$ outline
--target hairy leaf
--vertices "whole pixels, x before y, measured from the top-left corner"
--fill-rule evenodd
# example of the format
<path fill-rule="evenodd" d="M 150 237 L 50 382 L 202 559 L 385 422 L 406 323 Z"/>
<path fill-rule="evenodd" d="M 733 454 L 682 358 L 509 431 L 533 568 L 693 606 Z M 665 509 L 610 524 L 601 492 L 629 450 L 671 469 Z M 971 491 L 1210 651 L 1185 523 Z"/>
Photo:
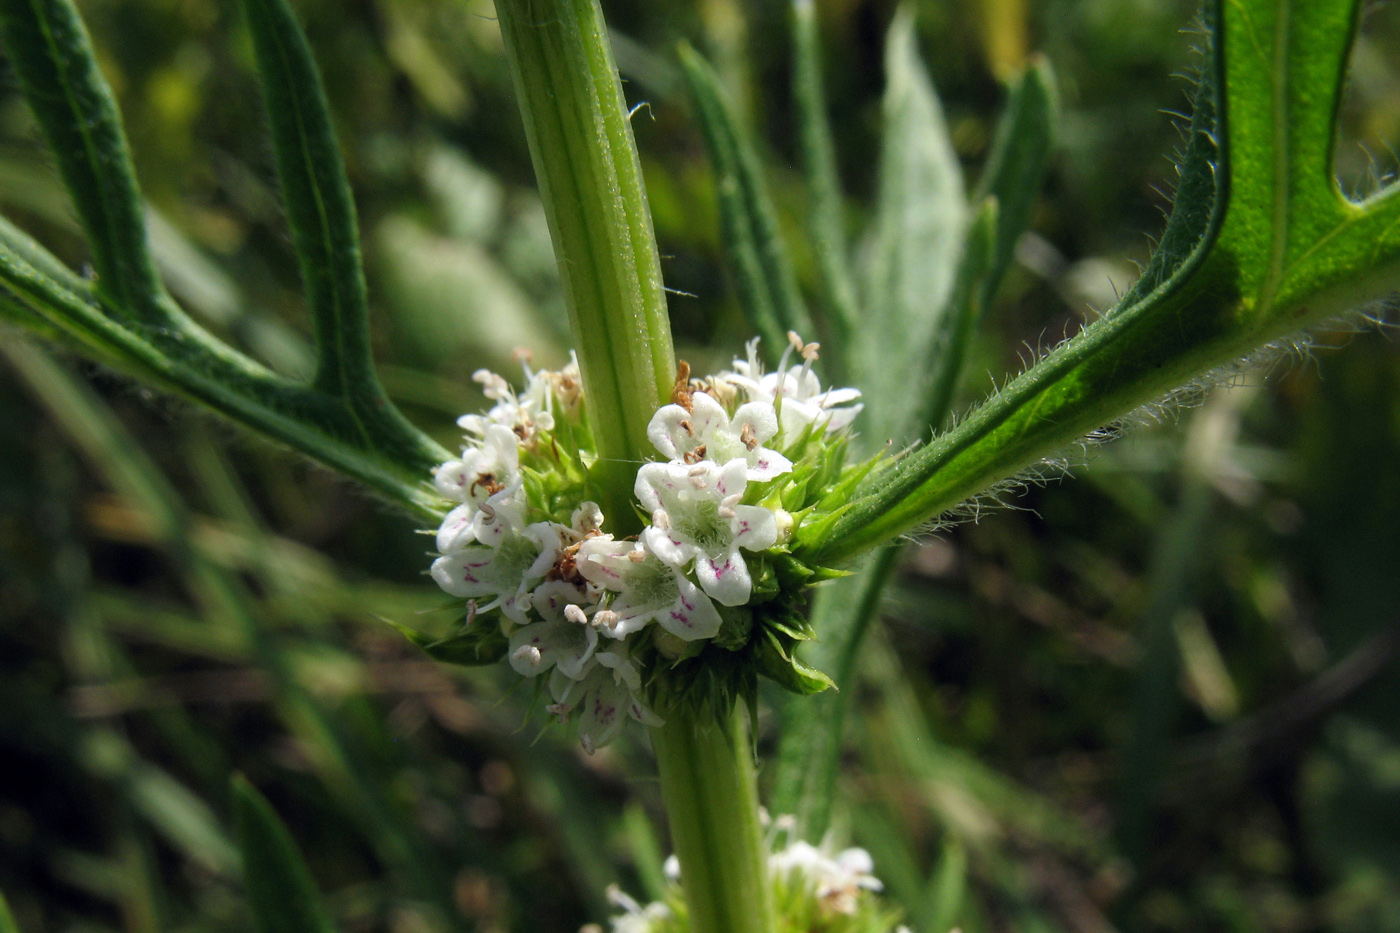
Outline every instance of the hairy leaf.
<path fill-rule="evenodd" d="M 1219 0 L 1208 8 L 1206 59 L 1172 218 L 1145 276 L 1112 311 L 1047 356 L 960 423 L 881 478 L 821 541 L 801 541 L 818 561 L 847 558 L 918 526 L 1083 436 L 1216 367 L 1230 367 L 1259 348 L 1340 313 L 1392 296 L 1400 284 L 1400 190 L 1393 186 L 1358 204 L 1343 197 L 1332 170 L 1333 127 L 1360 0 Z"/>

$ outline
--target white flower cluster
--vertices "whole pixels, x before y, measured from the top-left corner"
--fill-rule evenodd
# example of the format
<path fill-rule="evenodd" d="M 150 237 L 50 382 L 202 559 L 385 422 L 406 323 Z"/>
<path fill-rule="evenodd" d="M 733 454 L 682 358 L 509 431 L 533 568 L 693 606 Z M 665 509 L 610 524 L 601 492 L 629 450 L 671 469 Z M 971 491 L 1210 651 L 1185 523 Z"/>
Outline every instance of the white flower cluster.
<path fill-rule="evenodd" d="M 549 711 L 565 719 L 577 714 L 580 738 L 588 751 L 610 742 L 628 716 L 649 725 L 660 722 L 640 699 L 642 680 L 634 650 L 638 638 L 652 623 L 684 644 L 713 638 L 722 626 L 719 606 L 740 607 L 750 600 L 754 579 L 744 552 L 762 552 L 781 543 L 792 528 L 792 518 L 764 493 L 794 467 L 789 457 L 823 435 L 847 429 L 859 408 L 855 389 L 822 390 L 811 368 L 817 347 L 793 338 L 803 362 L 765 375 L 757 358 L 757 341 L 750 342 L 746 359 L 733 361 L 733 370 L 699 380 L 679 380 L 673 402 L 658 409 L 647 435 L 665 461 L 645 463 L 638 470 L 633 491 L 650 521 L 636 540 L 619 540 L 604 531 L 604 517 L 595 502 L 583 501 L 585 474 L 592 460 L 576 362 L 559 372 L 525 370 L 526 387 L 517 394 L 502 377 L 482 370 L 474 377 L 496 403 L 485 415 L 466 415 L 457 422 L 466 432 L 461 456 L 436 468 L 437 491 L 456 503 L 437 532 L 437 557 L 430 574 L 443 590 L 469 601 L 469 619 L 497 609 L 512 668 L 527 678 L 548 674 Z"/>
<path fill-rule="evenodd" d="M 835 853 L 801 840 L 794 840 L 779 848 L 774 845 L 778 837 L 791 834 L 794 823 L 792 817 L 779 817 L 771 825 L 767 843 L 770 850 L 767 861 L 770 878 L 776 889 L 776 902 L 781 906 L 795 898 L 805 901 L 802 910 L 828 920 L 835 917 L 853 917 L 865 907 L 864 892 L 881 892 L 883 884 L 873 873 L 873 861 L 867 850 L 852 847 Z M 611 918 L 612 933 L 652 933 L 672 929 L 675 912 L 665 901 L 643 905 L 613 886 L 608 889 L 609 901 L 624 912 Z M 678 885 L 681 880 L 678 859 L 672 854 L 663 867 L 669 880 Z M 601 929 L 594 925 L 583 929 L 580 933 L 601 933 Z M 892 933 L 910 933 L 907 927 L 897 926 Z"/>

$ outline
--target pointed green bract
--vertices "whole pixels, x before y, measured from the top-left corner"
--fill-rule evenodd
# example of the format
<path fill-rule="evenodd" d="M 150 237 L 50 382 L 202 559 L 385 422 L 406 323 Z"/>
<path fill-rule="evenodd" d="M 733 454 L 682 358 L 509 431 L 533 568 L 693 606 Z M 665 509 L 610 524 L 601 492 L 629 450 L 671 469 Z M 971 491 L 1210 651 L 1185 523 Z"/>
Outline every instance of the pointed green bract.
<path fill-rule="evenodd" d="M 319 896 L 308 869 L 286 827 L 266 799 L 243 776 L 235 776 L 233 783 L 234 810 L 242 856 L 244 882 L 248 904 L 261 933 L 333 933 L 334 927 L 320 905 Z"/>
<path fill-rule="evenodd" d="M 1235 0 L 1208 8 L 1206 59 L 1172 218 L 1142 280 L 1108 314 L 1046 357 L 948 432 L 887 473 L 821 540 L 801 540 L 816 561 L 841 561 L 910 530 L 1133 410 L 1218 367 L 1233 368 L 1241 357 L 1330 317 L 1387 297 L 1400 286 L 1400 189 L 1392 187 L 1359 204 L 1343 198 L 1331 168 L 1335 120 L 1359 0 Z"/>
<path fill-rule="evenodd" d="M 688 45 L 683 44 L 679 51 L 682 69 L 713 162 L 726 255 L 732 268 L 741 303 L 751 326 L 763 339 L 761 349 L 770 364 L 775 364 L 788 344 L 786 334 L 792 330 L 809 338 L 815 336 L 778 223 L 772 200 L 763 177 L 756 146 L 724 102 L 720 81 L 708 64 Z"/>

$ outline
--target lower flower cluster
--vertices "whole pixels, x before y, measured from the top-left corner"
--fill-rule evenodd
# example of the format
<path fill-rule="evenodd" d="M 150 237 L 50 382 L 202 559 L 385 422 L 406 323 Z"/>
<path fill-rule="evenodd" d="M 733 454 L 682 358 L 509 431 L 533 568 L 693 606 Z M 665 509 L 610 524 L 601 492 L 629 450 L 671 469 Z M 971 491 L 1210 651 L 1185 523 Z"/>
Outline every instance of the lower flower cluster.
<path fill-rule="evenodd" d="M 525 370 L 526 385 L 518 391 L 496 374 L 481 370 L 475 377 L 495 404 L 488 412 L 458 419 L 466 434 L 461 455 L 435 470 L 435 488 L 454 504 L 437 531 L 432 577 L 444 591 L 468 601 L 467 624 L 449 638 L 433 641 L 408 633 L 435 656 L 466 663 L 486 663 L 504 656 L 521 676 L 542 679 L 549 713 L 574 722 L 588 751 L 611 742 L 627 718 L 658 725 L 645 688 L 660 669 L 694 659 L 709 646 L 749 659 L 749 666 L 794 689 L 823 681 L 792 658 L 790 648 L 805 634 L 790 605 L 793 591 L 820 575 L 786 553 L 795 525 L 813 515 L 824 498 L 845 476 L 844 441 L 859 406 L 855 389 L 823 389 L 812 370 L 817 346 L 794 339 L 776 372 L 764 373 L 755 340 L 729 370 L 696 380 L 682 363 L 671 402 L 657 410 L 646 432 L 661 459 L 640 465 L 633 484 L 637 507 L 645 522 L 640 534 L 618 539 L 590 494 L 590 470 L 596 459 L 576 362 L 558 372 Z"/>
<path fill-rule="evenodd" d="M 850 848 L 837 852 L 799 840 L 780 841 L 791 836 L 794 819 L 780 816 L 769 825 L 767 865 L 779 930 L 812 933 L 911 933 L 899 921 L 900 915 L 881 904 L 873 895 L 883 890 L 883 883 L 875 876 L 872 857 L 862 848 Z M 623 912 L 610 918 L 611 933 L 686 933 L 690 930 L 677 857 L 671 855 L 664 867 L 669 884 L 664 899 L 643 905 L 613 886 L 608 891 L 609 901 Z M 593 924 L 583 927 L 579 933 L 603 933 L 601 926 Z"/>

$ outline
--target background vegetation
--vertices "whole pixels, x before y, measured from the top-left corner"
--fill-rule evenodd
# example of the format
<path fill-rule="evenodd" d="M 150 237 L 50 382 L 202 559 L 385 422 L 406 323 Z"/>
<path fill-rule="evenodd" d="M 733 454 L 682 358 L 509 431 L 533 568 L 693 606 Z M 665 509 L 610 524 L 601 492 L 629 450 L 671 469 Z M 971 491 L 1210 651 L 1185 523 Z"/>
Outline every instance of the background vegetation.
<path fill-rule="evenodd" d="M 1073 482 L 1057 482 L 911 550 L 869 645 L 852 718 L 838 832 L 874 853 L 878 872 L 919 931 L 1400 930 L 1400 498 L 1400 361 L 1385 334 L 1322 333 L 1324 349 L 1103 449 Z M 380 621 L 454 612 L 423 574 L 427 544 L 405 520 L 341 481 L 88 365 L 50 357 L 9 330 L 0 339 L 0 884 L 22 930 L 243 930 L 229 775 L 242 772 L 289 823 L 341 930 L 570 930 L 605 917 L 608 882 L 642 895 L 660 884 L 659 794 L 639 731 L 591 759 L 544 728 L 514 676 L 435 667 Z M 379 358 L 390 393 L 446 444 L 456 415 L 482 402 L 468 375 L 482 365 L 511 372 L 510 350 L 527 345 L 544 365 L 562 362 L 567 336 L 549 247 L 489 0 L 310 0 L 298 6 L 326 77 L 366 236 Z M 972 368 L 999 377 L 1112 301 L 1146 256 L 1171 184 L 1172 112 L 1184 108 L 1193 6 L 1183 0 L 919 3 L 919 33 L 969 177 L 976 177 L 1006 76 L 1035 48 L 1055 62 L 1065 115 L 1049 181 Z M 211 0 L 90 0 L 81 5 L 126 118 L 161 264 L 177 297 L 211 328 L 284 373 L 305 371 L 308 345 L 294 259 L 278 208 L 248 39 L 233 5 Z M 704 372 L 738 350 L 745 333 L 721 266 L 711 169 L 674 64 L 674 42 L 686 37 L 705 49 L 763 137 L 791 241 L 802 243 L 784 3 L 607 3 L 630 100 L 650 103 L 634 119 L 665 264 L 680 353 Z M 828 87 L 853 220 L 868 213 L 879 116 L 881 42 L 894 6 L 882 0 L 822 0 Z M 1337 169 L 1350 190 L 1368 190 L 1395 165 L 1386 142 L 1400 139 L 1400 10 L 1374 8 L 1356 48 Z M 9 75 L 0 78 L 0 208 L 79 268 L 83 259 L 71 213 Z M 771 748 L 781 716 L 764 709 L 760 747 Z"/>

